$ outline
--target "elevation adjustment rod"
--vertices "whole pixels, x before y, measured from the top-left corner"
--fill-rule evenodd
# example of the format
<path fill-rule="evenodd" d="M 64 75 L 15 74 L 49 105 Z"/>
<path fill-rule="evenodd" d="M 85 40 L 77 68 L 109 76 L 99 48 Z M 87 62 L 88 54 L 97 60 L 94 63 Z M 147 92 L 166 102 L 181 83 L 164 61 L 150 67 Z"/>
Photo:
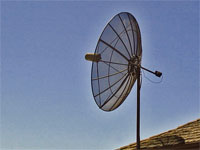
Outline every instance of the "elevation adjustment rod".
<path fill-rule="evenodd" d="M 162 76 L 162 72 L 158 71 L 156 71 L 154 72 L 141 66 L 140 67 L 140 68 L 153 74 L 157 76 L 157 77 L 161 77 Z"/>

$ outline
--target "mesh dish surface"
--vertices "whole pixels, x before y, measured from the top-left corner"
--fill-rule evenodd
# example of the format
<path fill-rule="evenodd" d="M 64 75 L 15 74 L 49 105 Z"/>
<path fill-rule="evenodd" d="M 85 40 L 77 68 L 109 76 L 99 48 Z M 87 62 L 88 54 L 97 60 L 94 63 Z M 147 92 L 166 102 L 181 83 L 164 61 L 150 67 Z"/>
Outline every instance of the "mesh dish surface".
<path fill-rule="evenodd" d="M 133 15 L 126 12 L 122 12 L 113 17 L 109 23 L 105 27 L 98 41 L 96 46 L 95 53 L 101 55 L 101 60 L 97 62 L 92 62 L 91 79 L 92 91 L 94 99 L 99 108 L 105 111 L 111 111 L 115 109 L 121 105 L 124 101 L 130 92 L 135 82 L 137 77 L 135 72 L 130 72 L 130 64 L 135 58 L 139 58 L 137 64 L 141 64 L 142 51 L 140 30 L 137 22 Z"/>

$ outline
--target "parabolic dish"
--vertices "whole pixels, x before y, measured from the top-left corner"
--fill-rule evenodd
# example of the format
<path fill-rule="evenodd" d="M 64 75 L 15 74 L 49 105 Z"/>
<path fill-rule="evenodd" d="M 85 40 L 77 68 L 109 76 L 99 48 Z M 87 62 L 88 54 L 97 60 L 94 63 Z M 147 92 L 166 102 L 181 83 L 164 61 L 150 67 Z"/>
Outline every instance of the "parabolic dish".
<path fill-rule="evenodd" d="M 115 109 L 121 105 L 124 101 L 130 92 L 137 78 L 137 68 L 141 63 L 142 53 L 141 40 L 141 36 L 138 24 L 134 16 L 126 12 L 122 12 L 113 17 L 109 23 L 105 27 L 99 39 L 95 50 L 95 54 L 100 54 L 101 58 L 98 62 L 93 61 L 92 65 L 91 78 L 92 91 L 95 101 L 99 108 L 105 111 L 111 111 Z"/>

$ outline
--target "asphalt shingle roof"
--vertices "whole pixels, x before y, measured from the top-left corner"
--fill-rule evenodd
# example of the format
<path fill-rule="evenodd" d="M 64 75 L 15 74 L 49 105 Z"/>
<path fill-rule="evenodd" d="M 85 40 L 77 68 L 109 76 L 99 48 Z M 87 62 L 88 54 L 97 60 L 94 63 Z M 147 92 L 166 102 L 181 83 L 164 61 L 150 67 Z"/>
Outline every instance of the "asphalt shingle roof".
<path fill-rule="evenodd" d="M 141 149 L 152 149 L 166 147 L 180 145 L 190 144 L 199 143 L 200 145 L 200 119 L 197 119 L 197 120 L 190 122 L 178 127 L 179 128 L 173 129 L 168 131 L 151 137 L 147 139 L 141 140 L 140 145 Z M 120 150 L 131 150 L 136 149 L 136 143 L 133 143 L 131 144 L 120 148 Z"/>

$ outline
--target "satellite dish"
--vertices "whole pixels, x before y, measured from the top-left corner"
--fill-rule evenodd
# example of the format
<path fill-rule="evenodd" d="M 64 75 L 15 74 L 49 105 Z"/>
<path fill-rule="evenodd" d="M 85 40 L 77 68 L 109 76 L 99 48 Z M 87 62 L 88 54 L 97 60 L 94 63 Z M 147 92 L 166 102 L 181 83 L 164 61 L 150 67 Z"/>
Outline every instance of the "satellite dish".
<path fill-rule="evenodd" d="M 140 89 L 141 85 L 140 80 L 140 70 L 143 69 L 154 74 L 159 77 L 163 74 L 158 71 L 154 72 L 145 68 L 141 66 L 142 57 L 142 53 L 141 36 L 139 26 L 134 16 L 127 12 L 123 12 L 114 16 L 104 29 L 99 39 L 94 53 L 90 53 L 85 55 L 85 59 L 92 62 L 91 81 L 92 91 L 95 101 L 99 108 L 105 111 L 111 111 L 119 107 L 124 101 L 130 92 L 136 80 L 137 80 L 137 141 L 141 140 L 139 138 L 140 106 Z M 138 142 L 137 142 L 138 148 L 140 147 Z"/>

